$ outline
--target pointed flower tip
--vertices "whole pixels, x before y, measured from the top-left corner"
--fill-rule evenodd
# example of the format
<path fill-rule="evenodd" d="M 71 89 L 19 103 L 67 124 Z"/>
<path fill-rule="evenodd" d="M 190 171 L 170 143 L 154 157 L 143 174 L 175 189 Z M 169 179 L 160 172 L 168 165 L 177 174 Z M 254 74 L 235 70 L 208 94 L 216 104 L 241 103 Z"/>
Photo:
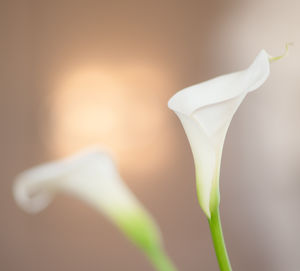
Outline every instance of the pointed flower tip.
<path fill-rule="evenodd" d="M 285 46 L 285 50 L 283 54 L 278 56 L 272 57 L 274 56 L 269 56 L 269 62 L 271 63 L 281 59 L 285 57 L 286 56 L 288 56 L 289 52 L 289 47 L 294 45 L 294 43 L 292 42 L 288 42 L 290 43 L 286 43 Z"/>

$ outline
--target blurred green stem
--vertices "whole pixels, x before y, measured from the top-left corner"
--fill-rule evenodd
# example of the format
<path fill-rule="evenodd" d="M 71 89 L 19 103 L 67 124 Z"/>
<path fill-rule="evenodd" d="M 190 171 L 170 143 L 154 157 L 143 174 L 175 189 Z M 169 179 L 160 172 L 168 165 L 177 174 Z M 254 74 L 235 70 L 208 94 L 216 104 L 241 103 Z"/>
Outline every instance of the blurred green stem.
<path fill-rule="evenodd" d="M 211 217 L 212 218 L 208 219 L 211 233 L 215 251 L 219 265 L 221 271 L 232 271 L 229 258 L 227 252 L 224 240 L 223 235 L 220 217 L 219 208 L 217 207 L 215 211 L 211 213 Z"/>
<path fill-rule="evenodd" d="M 148 256 L 152 264 L 155 268 L 158 271 L 177 271 L 177 270 L 169 258 L 164 251 L 160 250 L 156 250 L 148 254 Z"/>

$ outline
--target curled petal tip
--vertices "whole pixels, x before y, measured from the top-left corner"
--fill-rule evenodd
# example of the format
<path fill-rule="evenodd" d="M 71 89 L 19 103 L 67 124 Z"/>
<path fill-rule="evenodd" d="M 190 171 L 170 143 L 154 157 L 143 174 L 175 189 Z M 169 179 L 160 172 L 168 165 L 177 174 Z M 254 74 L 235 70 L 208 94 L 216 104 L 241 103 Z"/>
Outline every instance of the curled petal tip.
<path fill-rule="evenodd" d="M 274 62 L 283 58 L 286 56 L 288 56 L 289 51 L 289 47 L 294 45 L 294 43 L 292 42 L 288 42 L 290 43 L 286 43 L 285 46 L 285 50 L 283 54 L 278 56 L 272 57 L 274 56 L 269 56 L 269 60 L 271 62 L 269 63 Z"/>
<path fill-rule="evenodd" d="M 13 194 L 16 202 L 20 208 L 29 213 L 30 213 L 34 214 L 39 212 L 46 208 L 51 202 L 53 197 L 51 193 L 49 192 L 37 192 L 31 191 L 31 187 L 30 180 L 26 181 L 26 177 L 21 174 L 16 180 L 13 186 Z"/>

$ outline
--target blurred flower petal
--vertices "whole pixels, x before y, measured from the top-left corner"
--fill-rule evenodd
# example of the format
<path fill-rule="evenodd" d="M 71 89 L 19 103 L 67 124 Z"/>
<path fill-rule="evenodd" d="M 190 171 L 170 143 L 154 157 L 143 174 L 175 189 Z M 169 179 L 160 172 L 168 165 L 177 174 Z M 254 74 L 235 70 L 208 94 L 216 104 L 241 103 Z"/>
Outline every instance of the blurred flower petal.
<path fill-rule="evenodd" d="M 28 212 L 34 213 L 38 212 L 47 207 L 57 193 L 63 192 L 75 196 L 88 203 L 105 215 L 114 223 L 118 226 L 123 233 L 139 247 L 147 252 L 151 252 L 160 248 L 160 235 L 159 231 L 151 217 L 128 188 L 123 182 L 112 160 L 109 155 L 97 149 L 88 149 L 69 158 L 38 166 L 28 170 L 19 175 L 14 186 L 14 196 L 19 206 Z"/>

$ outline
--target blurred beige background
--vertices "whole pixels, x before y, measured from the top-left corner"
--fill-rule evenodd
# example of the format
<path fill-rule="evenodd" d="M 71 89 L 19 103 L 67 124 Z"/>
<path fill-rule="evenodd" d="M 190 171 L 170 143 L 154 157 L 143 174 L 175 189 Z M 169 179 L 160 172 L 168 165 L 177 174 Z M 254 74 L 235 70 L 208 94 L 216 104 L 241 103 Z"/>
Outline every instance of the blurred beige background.
<path fill-rule="evenodd" d="M 267 0 L 157 1 L 0 1 L 1 70 L 0 91 L 1 154 L 0 203 L 0 260 L 1 270 L 10 271 L 25 270 L 73 270 L 153 270 L 142 255 L 102 217 L 80 201 L 63 195 L 58 197 L 50 207 L 39 215 L 31 216 L 18 209 L 13 200 L 11 190 L 13 179 L 18 172 L 35 164 L 67 155 L 89 144 L 100 144 L 112 150 L 123 176 L 129 186 L 153 214 L 161 227 L 168 252 L 181 270 L 218 270 L 206 220 L 197 204 L 192 156 L 182 128 L 175 115 L 166 106 L 169 97 L 182 88 L 218 75 L 247 67 L 262 47 L 274 56 L 282 53 L 285 42 L 293 41 L 296 45 L 290 49 L 290 56 L 272 65 L 271 77 L 260 90 L 248 96 L 236 115 L 230 128 L 224 149 L 221 178 L 222 214 L 225 237 L 234 270 L 295 271 L 300 269 L 299 235 L 300 219 L 300 143 L 300 64 L 299 0 L 276 1 Z"/>

